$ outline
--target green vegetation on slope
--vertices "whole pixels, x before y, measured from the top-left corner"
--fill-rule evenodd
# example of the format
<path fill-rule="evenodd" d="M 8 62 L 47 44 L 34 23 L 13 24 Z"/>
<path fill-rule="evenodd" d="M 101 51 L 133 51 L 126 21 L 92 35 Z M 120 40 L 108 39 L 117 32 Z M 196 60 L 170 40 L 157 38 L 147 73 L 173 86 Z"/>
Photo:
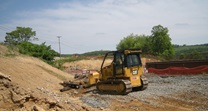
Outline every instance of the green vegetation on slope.
<path fill-rule="evenodd" d="M 22 42 L 18 45 L 19 51 L 20 53 L 29 55 L 35 57 L 37 57 L 43 59 L 47 61 L 52 61 L 56 55 L 57 57 L 58 55 L 58 53 L 53 50 L 52 50 L 50 46 L 46 46 L 45 43 L 39 44 L 41 45 L 31 43 L 29 42 Z"/>
<path fill-rule="evenodd" d="M 208 59 L 208 44 L 203 44 L 199 45 L 185 45 L 181 46 L 177 45 L 174 46 L 175 52 L 175 58 L 178 59 L 200 59 L 198 60 Z"/>

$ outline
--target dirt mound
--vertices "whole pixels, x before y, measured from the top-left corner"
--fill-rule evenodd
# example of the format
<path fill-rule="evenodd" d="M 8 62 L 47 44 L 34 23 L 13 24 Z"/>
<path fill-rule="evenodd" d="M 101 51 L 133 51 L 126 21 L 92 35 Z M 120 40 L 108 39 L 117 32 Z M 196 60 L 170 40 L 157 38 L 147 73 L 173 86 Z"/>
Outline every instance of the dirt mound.
<path fill-rule="evenodd" d="M 66 71 L 70 70 L 83 69 L 99 70 L 100 70 L 101 65 L 103 61 L 102 59 L 91 59 L 89 60 L 81 60 L 73 62 L 67 62 L 63 64 L 63 66 L 66 70 Z M 141 59 L 142 61 L 143 66 L 145 66 L 147 62 L 157 61 L 156 59 L 144 58 Z M 113 60 L 107 59 L 106 60 L 104 66 L 109 65 L 112 61 Z"/>
<path fill-rule="evenodd" d="M 96 70 L 100 70 L 101 65 L 103 61 L 103 59 L 91 59 L 89 60 L 81 60 L 73 62 L 67 62 L 63 64 L 63 67 L 71 69 L 89 69 Z M 104 66 L 106 66 L 110 64 L 111 62 L 112 64 L 112 60 L 110 59 L 106 59 L 105 62 Z M 145 67 L 146 62 L 147 62 L 150 60 L 146 58 L 142 58 L 142 63 Z"/>
<path fill-rule="evenodd" d="M 51 111 L 74 110 L 83 110 L 84 106 L 81 106 L 83 107 L 77 105 L 76 102 L 72 104 L 73 103 L 68 102 L 67 99 L 69 100 L 72 98 L 71 97 L 50 91 L 49 89 L 43 88 L 38 88 L 35 90 L 26 89 L 22 87 L 18 84 L 13 82 L 12 81 L 9 76 L 4 74 L 0 73 L 0 98 L 0 110 L 2 111 L 6 110 L 11 111 L 49 111 L 47 110 Z"/>
<path fill-rule="evenodd" d="M 72 80 L 73 76 L 65 72 L 59 70 L 36 58 L 31 57 L 22 55 L 14 56 L 6 56 L 8 49 L 5 47 L 0 45 L 1 52 L 0 61 L 0 110 L 29 110 L 33 111 L 56 110 L 83 110 L 84 106 L 79 104 L 72 95 L 74 92 L 67 94 L 61 93 L 59 90 L 63 87 L 59 83 L 65 80 Z M 74 99 L 74 103 L 69 102 Z"/>
<path fill-rule="evenodd" d="M 0 60 L 0 72 L 1 72 L 7 75 L 10 75 L 13 81 L 26 88 L 34 89 L 35 88 L 39 87 L 39 86 L 52 89 L 54 90 L 55 87 L 55 89 L 60 88 L 58 84 L 61 80 L 66 80 L 71 78 L 71 76 L 70 75 L 59 70 L 47 64 L 36 58 L 34 58 L 26 56 L 17 56 L 13 57 L 1 57 Z"/>
<path fill-rule="evenodd" d="M 64 67 L 69 70 L 82 69 L 87 69 L 96 70 L 100 70 L 101 65 L 103 60 L 99 59 L 93 59 L 89 60 L 81 60 L 73 62 L 67 62 L 63 64 Z M 104 62 L 107 63 L 103 65 L 105 66 L 108 65 L 113 61 L 109 59 L 108 59 Z"/>
<path fill-rule="evenodd" d="M 0 72 L 2 76 L 0 78 L 0 86 L 1 92 L 0 105 L 0 110 L 4 110 L 5 109 L 10 110 L 19 109 L 23 110 L 42 109 L 56 109 L 61 108 L 57 103 L 57 99 L 54 99 L 54 95 L 49 95 L 52 91 L 54 94 L 59 93 L 59 89 L 61 89 L 61 87 L 59 83 L 64 80 L 70 79 L 71 77 L 70 75 L 50 66 L 47 64 L 36 58 L 34 58 L 26 56 L 21 56 L 9 57 L 1 56 L 0 59 Z"/>

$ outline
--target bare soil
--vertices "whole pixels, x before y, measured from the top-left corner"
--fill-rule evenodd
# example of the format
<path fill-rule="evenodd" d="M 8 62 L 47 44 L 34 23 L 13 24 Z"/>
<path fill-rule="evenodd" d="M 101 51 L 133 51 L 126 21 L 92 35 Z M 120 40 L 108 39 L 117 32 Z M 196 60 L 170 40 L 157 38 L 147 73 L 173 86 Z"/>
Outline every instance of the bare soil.
<path fill-rule="evenodd" d="M 187 76 L 183 75 L 175 76 L 159 76 L 152 74 L 145 74 L 149 80 L 149 85 L 146 90 L 137 92 L 133 92 L 127 95 L 117 95 L 99 94 L 94 87 L 87 89 L 77 89 L 79 90 L 72 89 L 68 91 L 62 92 L 58 91 L 63 87 L 59 83 L 65 80 L 73 80 L 73 75 L 59 70 L 36 58 L 26 56 L 18 54 L 17 56 L 8 56 L 9 53 L 6 47 L 0 45 L 0 111 L 97 111 L 101 110 L 106 111 L 171 111 L 208 111 L 208 74 L 192 75 Z M 85 64 L 90 63 L 96 66 L 89 65 L 90 69 L 95 69 L 100 67 L 100 60 L 93 60 L 91 61 L 87 61 L 79 64 L 81 68 L 87 68 Z M 67 68 L 70 68 L 70 65 L 65 64 Z"/>

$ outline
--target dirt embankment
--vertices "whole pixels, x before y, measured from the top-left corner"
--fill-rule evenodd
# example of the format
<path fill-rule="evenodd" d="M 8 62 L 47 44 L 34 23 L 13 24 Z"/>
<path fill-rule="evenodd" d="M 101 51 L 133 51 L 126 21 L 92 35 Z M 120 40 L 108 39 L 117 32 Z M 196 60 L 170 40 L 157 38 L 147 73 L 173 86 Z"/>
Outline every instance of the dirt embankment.
<path fill-rule="evenodd" d="M 0 45 L 0 111 L 20 110 L 24 111 L 26 110 L 33 111 L 56 110 L 80 110 L 84 109 L 79 104 L 76 99 L 72 105 L 69 101 L 75 99 L 70 95 L 64 94 L 59 91 L 62 87 L 59 83 L 65 80 L 69 80 L 73 78 L 72 75 L 59 70 L 36 58 L 26 56 L 19 54 L 15 55 L 10 53 L 6 47 Z"/>
<path fill-rule="evenodd" d="M 73 72 L 75 70 L 86 69 L 91 70 L 95 70 L 99 71 L 101 67 L 101 65 L 103 61 L 104 60 L 97 58 L 99 59 L 97 59 L 81 60 L 73 62 L 67 62 L 63 64 L 63 68 L 64 67 L 66 72 Z M 146 62 L 151 62 L 156 61 L 158 60 L 147 58 L 142 58 L 142 65 L 145 67 Z M 110 59 L 106 59 L 104 63 L 104 66 L 106 66 L 112 63 L 112 60 Z"/>

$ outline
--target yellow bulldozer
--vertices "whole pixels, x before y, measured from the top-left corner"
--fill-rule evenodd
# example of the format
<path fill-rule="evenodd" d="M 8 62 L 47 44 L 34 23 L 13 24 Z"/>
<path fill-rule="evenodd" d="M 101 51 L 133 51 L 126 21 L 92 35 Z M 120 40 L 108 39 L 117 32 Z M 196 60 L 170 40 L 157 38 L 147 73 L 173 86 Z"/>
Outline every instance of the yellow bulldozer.
<path fill-rule="evenodd" d="M 102 93 L 119 94 L 127 94 L 133 90 L 135 91 L 147 89 L 148 82 L 147 78 L 143 75 L 144 72 L 140 56 L 141 50 L 142 49 L 129 49 L 127 50 L 121 50 L 108 52 L 105 56 L 102 63 L 100 72 L 94 72 L 86 76 L 85 80 L 79 83 L 72 83 L 74 82 L 68 83 L 69 88 L 70 87 L 74 87 L 79 88 L 80 85 L 83 85 L 83 87 L 87 87 L 95 85 L 98 92 Z M 111 64 L 106 66 L 104 65 L 107 58 L 111 58 L 112 60 Z"/>

